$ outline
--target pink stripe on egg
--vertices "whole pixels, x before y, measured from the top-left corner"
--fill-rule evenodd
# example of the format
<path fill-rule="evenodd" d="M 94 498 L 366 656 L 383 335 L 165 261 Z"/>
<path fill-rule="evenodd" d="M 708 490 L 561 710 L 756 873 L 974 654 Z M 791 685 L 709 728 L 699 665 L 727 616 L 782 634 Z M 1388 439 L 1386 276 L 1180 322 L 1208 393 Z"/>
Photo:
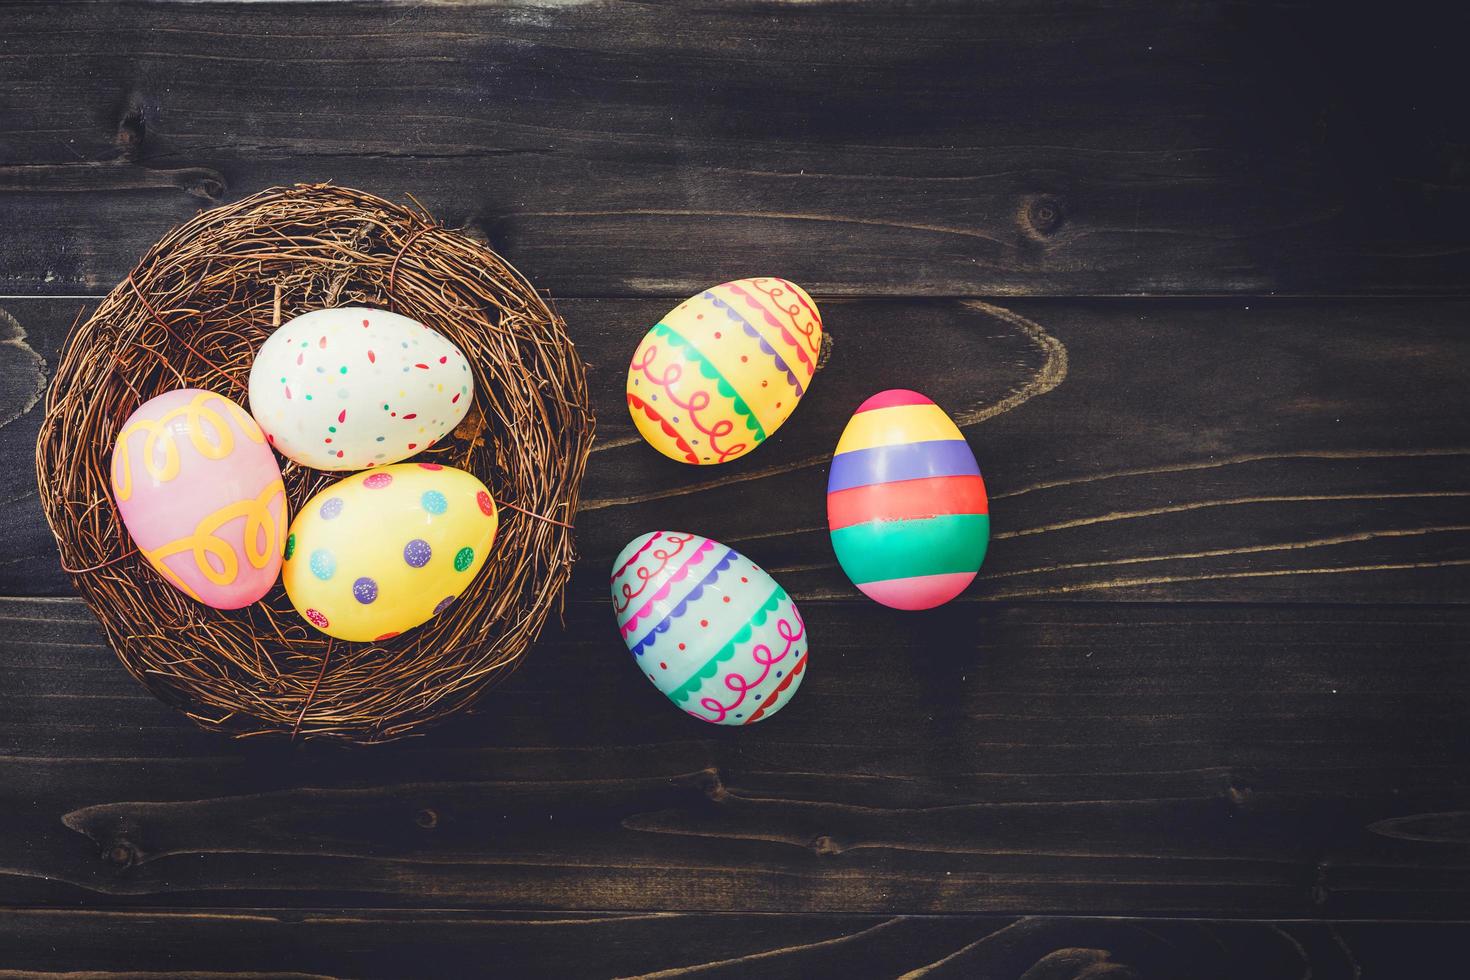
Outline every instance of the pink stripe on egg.
<path fill-rule="evenodd" d="M 891 389 L 873 395 L 860 405 L 854 414 L 891 407 L 907 405 L 922 405 L 933 404 L 931 400 L 922 394 L 908 389 Z"/>
<path fill-rule="evenodd" d="M 962 592 L 976 576 L 977 572 L 959 572 L 868 582 L 857 586 L 864 594 L 883 605 L 902 610 L 922 610 L 936 607 L 949 601 Z"/>

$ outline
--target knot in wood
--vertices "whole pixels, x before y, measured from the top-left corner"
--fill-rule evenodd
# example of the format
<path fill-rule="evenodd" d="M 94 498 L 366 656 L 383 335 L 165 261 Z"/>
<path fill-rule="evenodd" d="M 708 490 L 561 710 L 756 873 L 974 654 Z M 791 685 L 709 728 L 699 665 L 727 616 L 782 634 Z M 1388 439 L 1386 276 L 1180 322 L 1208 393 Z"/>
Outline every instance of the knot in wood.
<path fill-rule="evenodd" d="M 104 850 L 102 857 L 108 863 L 120 868 L 128 868 L 136 863 L 138 856 L 136 848 L 129 842 L 125 840 L 119 840 Z"/>
<path fill-rule="evenodd" d="M 145 103 L 141 95 L 135 94 L 130 98 L 118 123 L 115 141 L 120 161 L 134 162 L 140 156 L 146 132 Z"/>
<path fill-rule="evenodd" d="M 185 192 L 199 199 L 209 202 L 221 202 L 227 192 L 227 185 L 224 176 L 218 172 L 207 168 L 192 168 L 180 177 L 180 186 Z"/>
<path fill-rule="evenodd" d="M 437 828 L 439 821 L 439 817 L 436 811 L 430 808 L 424 808 L 419 810 L 415 817 L 415 822 L 418 827 L 425 830 L 431 830 Z"/>
<path fill-rule="evenodd" d="M 821 371 L 826 365 L 830 359 L 835 345 L 835 341 L 831 333 L 824 329 L 814 370 L 814 372 Z"/>
<path fill-rule="evenodd" d="M 1042 194 L 1030 198 L 1023 211 L 1025 222 L 1031 232 L 1038 237 L 1047 237 L 1059 230 L 1065 219 L 1065 212 L 1062 199 L 1052 194 Z"/>
<path fill-rule="evenodd" d="M 815 854 L 819 856 L 833 856 L 841 853 L 843 849 L 833 838 L 827 835 L 819 835 L 813 839 L 810 845 Z"/>
<path fill-rule="evenodd" d="M 696 775 L 695 783 L 706 797 L 714 801 L 723 801 L 730 795 L 719 770 L 714 767 L 709 767 Z"/>

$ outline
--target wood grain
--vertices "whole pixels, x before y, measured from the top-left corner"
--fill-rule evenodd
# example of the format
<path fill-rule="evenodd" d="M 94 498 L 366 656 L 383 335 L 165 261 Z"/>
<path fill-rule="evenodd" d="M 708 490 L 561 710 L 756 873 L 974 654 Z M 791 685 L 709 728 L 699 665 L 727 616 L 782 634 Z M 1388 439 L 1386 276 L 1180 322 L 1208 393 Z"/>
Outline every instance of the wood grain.
<path fill-rule="evenodd" d="M 1333 9 L 1272 0 L 840 3 L 192 4 L 143 0 L 125 5 L 0 3 L 0 541 L 0 870 L 0 976 L 374 976 L 453 975 L 1089 978 L 1368 978 L 1460 975 L 1470 915 L 1470 672 L 1470 416 L 1465 411 L 1470 145 L 1455 51 L 1470 12 Z M 431 738 L 368 752 L 225 741 L 192 728 L 123 673 L 63 574 L 36 504 L 31 458 L 43 393 L 64 333 L 170 227 L 200 210 L 273 184 L 319 179 L 420 201 L 447 223 L 488 239 L 557 300 L 590 367 L 600 432 L 576 524 L 582 559 L 566 612 L 508 684 Z M 658 526 L 701 531 L 746 551 L 796 594 L 816 641 L 799 704 L 748 732 L 700 726 L 671 709 L 625 660 L 603 597 L 603 570 L 627 538 Z M 995 539 L 982 578 L 961 601 L 924 616 L 896 616 L 860 600 L 833 563 L 824 527 L 825 462 L 852 407 L 891 385 L 924 389 L 963 425 L 991 489 Z M 679 298 L 720 279 L 774 271 L 804 283 L 821 299 L 836 352 L 789 425 L 744 464 L 703 471 L 664 461 L 637 440 L 621 400 L 623 371 L 637 338 Z"/>
<path fill-rule="evenodd" d="M 769 722 L 737 732 L 697 724 L 671 708 L 626 660 L 604 602 L 576 602 L 519 673 L 485 699 L 480 712 L 423 741 L 364 753 L 231 742 L 192 729 L 122 673 L 78 600 L 0 600 L 9 692 L 0 728 L 0 812 L 10 816 L 0 843 L 0 891 L 11 903 L 231 907 L 240 905 L 885 913 L 986 912 L 1444 918 L 1470 912 L 1470 868 L 1464 861 L 1470 794 L 1464 768 L 1470 677 L 1463 668 L 1470 611 L 1460 607 L 1193 604 L 972 603 L 900 619 L 868 603 L 808 601 L 803 610 L 814 637 L 812 669 L 797 703 Z"/>
<path fill-rule="evenodd" d="M 727 978 L 887 977 L 988 980 L 1165 980 L 1186 976 L 1200 980 L 1354 980 L 1360 977 L 1431 976 L 1460 955 L 1468 927 L 1444 924 L 1306 923 L 1051 918 L 649 914 L 645 915 L 417 913 L 349 909 L 310 911 L 250 908 L 221 914 L 20 909 L 0 919 L 1 977 L 47 975 L 61 966 L 93 976 L 395 977 L 421 975 L 428 962 L 442 975 Z"/>
<path fill-rule="evenodd" d="M 964 427 L 988 480 L 995 538 L 983 577 L 965 599 L 1463 602 L 1470 577 L 1470 417 L 1463 409 L 1470 305 L 1459 301 L 1013 301 L 1003 306 L 977 301 L 834 301 L 825 308 L 837 349 L 791 421 L 753 457 L 727 467 L 690 467 L 665 460 L 640 441 L 622 402 L 625 364 L 642 333 L 665 311 L 667 300 L 565 300 L 559 307 L 587 361 L 599 431 L 576 523 L 581 560 L 572 593 L 585 599 L 602 596 L 604 568 L 631 537 L 655 528 L 694 530 L 730 544 L 764 565 L 800 599 L 857 596 L 834 563 L 825 526 L 825 466 L 850 411 L 876 389 L 893 386 L 919 387 L 949 410 Z M 11 346 L 0 345 L 1 456 L 25 461 L 39 426 L 38 374 L 85 303 L 76 300 L 12 299 L 0 301 L 13 319 Z M 36 503 L 29 463 L 0 473 L 0 529 L 13 550 L 0 571 L 0 594 L 70 594 Z"/>
<path fill-rule="evenodd" d="M 1468 27 L 1463 9 L 1386 19 L 1367 9 L 1314 17 L 1310 5 L 1271 2 L 1138 5 L 1129 2 L 785 4 L 746 0 L 716 4 L 253 4 L 248 15 L 214 4 L 0 4 L 0 292 L 71 293 L 109 288 L 166 229 L 203 207 L 275 184 L 328 179 L 401 199 L 411 193 L 447 222 L 477 227 L 540 285 L 559 295 L 687 294 L 711 283 L 772 269 L 826 295 L 1002 295 L 1464 292 L 1470 252 L 1464 122 L 1453 56 L 1430 53 Z"/>

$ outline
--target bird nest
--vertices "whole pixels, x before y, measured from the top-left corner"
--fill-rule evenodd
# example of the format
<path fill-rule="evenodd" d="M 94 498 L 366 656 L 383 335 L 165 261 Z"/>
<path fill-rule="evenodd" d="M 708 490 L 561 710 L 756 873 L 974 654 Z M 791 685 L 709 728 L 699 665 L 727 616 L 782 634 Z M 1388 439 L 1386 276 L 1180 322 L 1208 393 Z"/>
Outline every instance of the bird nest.
<path fill-rule="evenodd" d="M 582 363 L 560 317 L 519 273 L 485 244 L 439 226 L 425 214 L 358 191 L 329 185 L 268 190 L 191 219 L 165 236 L 67 339 L 49 395 L 36 457 L 41 498 L 66 568 L 126 668 L 154 694 L 206 728 L 246 736 L 274 733 L 368 743 L 402 738 L 469 706 L 488 685 L 518 665 L 560 598 L 575 556 L 571 525 L 594 428 Z M 276 325 L 302 312 L 351 304 L 391 309 L 436 329 L 463 350 L 474 374 L 474 402 L 458 429 L 415 459 L 465 469 L 485 483 L 509 512 L 483 571 L 448 612 L 396 639 L 373 643 L 334 642 L 303 623 L 278 583 L 260 603 L 230 612 L 190 601 L 137 554 L 109 493 L 109 461 L 120 426 L 141 403 L 168 390 L 187 387 L 210 389 L 245 405 L 251 360 Z M 282 460 L 290 513 L 339 477 Z"/>

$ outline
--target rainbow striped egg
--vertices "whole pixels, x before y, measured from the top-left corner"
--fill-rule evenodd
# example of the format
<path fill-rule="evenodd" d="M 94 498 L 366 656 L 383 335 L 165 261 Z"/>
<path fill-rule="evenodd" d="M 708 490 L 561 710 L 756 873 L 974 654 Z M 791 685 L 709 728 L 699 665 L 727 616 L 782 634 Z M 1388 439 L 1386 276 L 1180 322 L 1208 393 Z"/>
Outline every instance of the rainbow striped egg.
<path fill-rule="evenodd" d="M 984 559 L 989 536 L 988 500 L 976 460 L 958 427 L 937 405 L 917 391 L 894 389 L 878 393 L 860 405 L 841 435 L 829 474 L 827 500 L 830 534 L 839 564 L 860 591 L 883 605 L 906 610 L 932 609 L 954 598 L 974 579 Z"/>
<path fill-rule="evenodd" d="M 695 465 L 713 465 L 741 457 L 767 439 L 786 421 L 812 382 L 822 341 L 822 321 L 814 301 L 801 287 L 775 276 L 736 280 L 703 290 L 668 313 L 648 331 L 634 353 L 627 376 L 626 399 L 635 425 L 648 444 L 672 459 Z"/>
<path fill-rule="evenodd" d="M 737 551 L 691 532 L 655 531 L 633 539 L 614 562 L 610 591 L 619 631 L 639 670 L 676 706 L 702 721 L 731 726 L 747 725 L 771 717 L 791 700 L 802 683 L 809 647 L 805 624 L 790 597 L 765 571 Z"/>

